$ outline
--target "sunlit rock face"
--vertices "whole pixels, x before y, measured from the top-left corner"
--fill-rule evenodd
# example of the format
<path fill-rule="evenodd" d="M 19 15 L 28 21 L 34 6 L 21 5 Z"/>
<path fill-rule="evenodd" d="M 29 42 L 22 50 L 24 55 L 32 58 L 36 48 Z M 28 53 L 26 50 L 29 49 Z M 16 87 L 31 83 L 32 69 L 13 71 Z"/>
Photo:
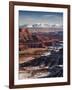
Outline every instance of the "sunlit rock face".
<path fill-rule="evenodd" d="M 42 48 L 54 45 L 56 42 L 60 41 L 64 40 L 63 39 L 62 31 L 59 27 L 56 32 L 53 32 L 54 28 L 52 31 L 52 28 L 20 28 L 19 31 L 19 51 L 23 51 L 24 49 L 31 48 Z"/>

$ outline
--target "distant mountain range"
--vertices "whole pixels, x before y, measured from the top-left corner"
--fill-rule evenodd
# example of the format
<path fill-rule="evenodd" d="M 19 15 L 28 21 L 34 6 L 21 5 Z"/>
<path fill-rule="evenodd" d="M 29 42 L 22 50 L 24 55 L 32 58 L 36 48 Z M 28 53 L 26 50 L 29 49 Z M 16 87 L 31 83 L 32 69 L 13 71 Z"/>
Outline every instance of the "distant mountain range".
<path fill-rule="evenodd" d="M 20 28 L 26 28 L 24 27 L 31 28 L 63 28 L 63 26 L 58 24 L 48 25 L 50 24 L 39 23 L 35 23 L 37 24 L 29 24 L 21 25 Z"/>

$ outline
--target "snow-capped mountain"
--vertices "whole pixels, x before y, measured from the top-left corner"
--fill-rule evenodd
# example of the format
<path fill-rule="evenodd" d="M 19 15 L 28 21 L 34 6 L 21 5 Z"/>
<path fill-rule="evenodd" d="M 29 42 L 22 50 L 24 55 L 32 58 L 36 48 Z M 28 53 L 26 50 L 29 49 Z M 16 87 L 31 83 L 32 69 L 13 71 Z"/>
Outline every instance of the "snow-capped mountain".
<path fill-rule="evenodd" d="M 50 24 L 52 25 L 45 23 L 38 23 L 34 24 L 26 24 L 19 27 L 23 27 L 34 28 L 62 28 L 63 26 L 59 24 Z"/>

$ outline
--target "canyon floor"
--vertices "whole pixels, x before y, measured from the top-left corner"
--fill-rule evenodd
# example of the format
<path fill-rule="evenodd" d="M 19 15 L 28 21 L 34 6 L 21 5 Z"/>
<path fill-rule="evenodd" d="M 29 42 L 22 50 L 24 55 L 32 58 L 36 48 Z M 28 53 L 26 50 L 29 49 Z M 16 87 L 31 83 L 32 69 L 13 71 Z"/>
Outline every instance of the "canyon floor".
<path fill-rule="evenodd" d="M 22 55 L 20 55 L 19 70 L 19 79 L 23 79 L 34 78 L 32 79 L 37 78 L 41 78 L 56 77 L 63 77 L 63 49 L 62 48 L 57 50 L 56 49 L 50 50 L 46 48 L 42 49 L 40 47 L 39 51 L 37 47 L 37 49 L 31 49 L 33 50 L 29 49 L 25 51 L 27 52 L 24 51 L 19 53 Z"/>

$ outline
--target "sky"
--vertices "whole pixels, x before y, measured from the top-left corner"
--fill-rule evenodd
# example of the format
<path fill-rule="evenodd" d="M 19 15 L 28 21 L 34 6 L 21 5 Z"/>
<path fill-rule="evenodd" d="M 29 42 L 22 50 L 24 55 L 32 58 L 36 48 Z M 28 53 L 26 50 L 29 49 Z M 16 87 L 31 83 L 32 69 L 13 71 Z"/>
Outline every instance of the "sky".
<path fill-rule="evenodd" d="M 33 11 L 21 11 L 20 9 L 19 14 L 19 26 L 20 26 L 28 24 L 30 25 L 40 23 L 51 25 L 58 25 L 62 26 L 63 24 L 63 13 L 59 12 L 47 12 Z"/>

